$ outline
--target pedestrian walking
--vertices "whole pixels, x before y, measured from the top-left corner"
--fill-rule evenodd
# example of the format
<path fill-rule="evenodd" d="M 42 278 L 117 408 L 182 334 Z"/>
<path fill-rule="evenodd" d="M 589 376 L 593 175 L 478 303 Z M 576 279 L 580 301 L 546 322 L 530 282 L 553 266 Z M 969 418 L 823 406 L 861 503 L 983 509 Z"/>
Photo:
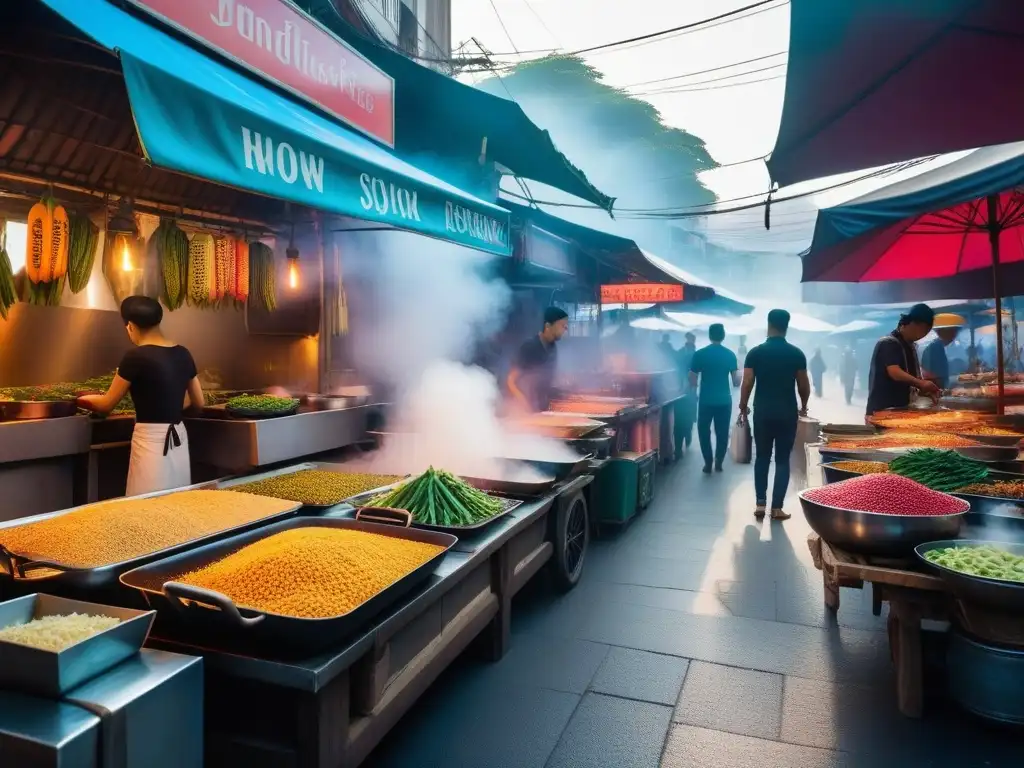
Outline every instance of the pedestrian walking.
<path fill-rule="evenodd" d="M 783 508 L 790 477 L 790 457 L 795 441 L 799 415 L 806 415 L 810 391 L 806 358 L 803 352 L 785 339 L 791 315 L 783 309 L 773 309 L 768 315 L 767 340 L 751 350 L 746 358 L 739 407 L 742 417 L 748 417 L 750 396 L 754 395 L 753 439 L 755 452 L 755 517 L 762 520 L 766 511 L 769 468 L 774 453 L 775 472 L 771 503 L 771 519 L 782 521 L 791 517 Z M 798 408 L 797 392 L 801 400 Z"/>
<path fill-rule="evenodd" d="M 695 344 L 696 336 L 692 333 L 686 333 L 684 345 L 676 352 L 677 366 L 681 379 L 680 383 L 684 393 L 683 397 L 677 400 L 674 425 L 675 453 L 677 459 L 683 455 L 683 445 L 689 450 L 692 440 L 693 427 L 696 417 L 696 393 L 690 381 L 690 371 L 692 360 L 696 350 Z"/>
<path fill-rule="evenodd" d="M 815 350 L 815 352 L 810 362 L 810 371 L 813 383 L 815 396 L 819 399 L 823 397 L 823 376 L 827 369 L 820 348 Z"/>
<path fill-rule="evenodd" d="M 725 335 L 724 325 L 715 323 L 709 327 L 710 344 L 695 352 L 690 367 L 691 384 L 696 387 L 699 381 L 697 424 L 698 437 L 704 461 L 703 473 L 710 474 L 713 466 L 715 471 L 722 471 L 724 459 L 727 453 L 732 411 L 732 397 L 731 390 L 740 384 L 736 354 L 722 345 Z M 715 432 L 715 449 L 712 453 L 711 436 L 712 425 Z"/>
<path fill-rule="evenodd" d="M 847 405 L 852 404 L 852 399 L 855 387 L 857 371 L 857 362 L 855 354 L 851 347 L 847 347 L 843 353 L 841 364 L 840 377 L 844 388 L 845 400 Z"/>

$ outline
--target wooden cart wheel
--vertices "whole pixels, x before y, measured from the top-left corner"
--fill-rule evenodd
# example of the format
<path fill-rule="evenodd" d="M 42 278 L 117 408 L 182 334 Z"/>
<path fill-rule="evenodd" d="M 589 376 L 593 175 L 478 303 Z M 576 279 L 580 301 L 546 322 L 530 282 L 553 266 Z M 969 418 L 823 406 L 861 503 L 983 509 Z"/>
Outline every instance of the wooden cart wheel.
<path fill-rule="evenodd" d="M 577 492 L 567 502 L 558 504 L 558 508 L 553 517 L 552 542 L 555 550 L 550 567 L 555 587 L 561 591 L 571 590 L 578 582 L 582 574 L 590 537 L 590 526 L 588 508 L 582 492 Z"/>

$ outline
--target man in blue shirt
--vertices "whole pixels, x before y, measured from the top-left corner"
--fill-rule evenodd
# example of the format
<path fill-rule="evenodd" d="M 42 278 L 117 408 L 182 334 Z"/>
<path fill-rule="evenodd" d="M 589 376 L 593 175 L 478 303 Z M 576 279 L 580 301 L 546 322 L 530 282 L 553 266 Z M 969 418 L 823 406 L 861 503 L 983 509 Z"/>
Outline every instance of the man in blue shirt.
<path fill-rule="evenodd" d="M 785 339 L 791 315 L 785 310 L 775 309 L 768 313 L 768 338 L 764 343 L 751 350 L 746 358 L 739 407 L 742 416 L 749 415 L 748 402 L 753 391 L 754 395 L 753 437 L 755 452 L 755 487 L 756 499 L 755 518 L 764 518 L 767 503 L 768 475 L 773 452 L 776 466 L 771 503 L 772 520 L 785 520 L 792 516 L 782 509 L 790 478 L 790 457 L 795 441 L 799 415 L 805 415 L 811 390 L 804 353 Z M 799 410 L 797 404 L 797 391 L 800 398 Z"/>
<path fill-rule="evenodd" d="M 699 380 L 697 432 L 704 461 L 703 473 L 711 473 L 713 458 L 715 471 L 721 471 L 728 446 L 732 400 L 731 389 L 739 385 L 738 366 L 736 355 L 721 344 L 726 336 L 723 324 L 712 324 L 709 329 L 710 344 L 694 353 L 690 368 L 691 384 L 696 387 Z M 711 427 L 713 423 L 715 428 L 716 442 L 714 458 L 711 447 Z"/>

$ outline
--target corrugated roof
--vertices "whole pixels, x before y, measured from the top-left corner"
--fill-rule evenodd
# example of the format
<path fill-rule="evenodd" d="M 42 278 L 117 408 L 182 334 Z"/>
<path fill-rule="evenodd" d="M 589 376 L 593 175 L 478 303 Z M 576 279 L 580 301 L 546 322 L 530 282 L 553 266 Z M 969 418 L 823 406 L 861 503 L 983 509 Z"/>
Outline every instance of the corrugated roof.
<path fill-rule="evenodd" d="M 170 206 L 185 206 L 219 214 L 267 221 L 282 217 L 284 203 L 149 166 L 144 160 L 117 58 L 87 42 L 56 16 L 37 3 L 3 3 L 0 14 L 0 174 L 32 177 L 106 193 L 135 197 Z M 0 188 L 13 186 L 0 175 Z"/>

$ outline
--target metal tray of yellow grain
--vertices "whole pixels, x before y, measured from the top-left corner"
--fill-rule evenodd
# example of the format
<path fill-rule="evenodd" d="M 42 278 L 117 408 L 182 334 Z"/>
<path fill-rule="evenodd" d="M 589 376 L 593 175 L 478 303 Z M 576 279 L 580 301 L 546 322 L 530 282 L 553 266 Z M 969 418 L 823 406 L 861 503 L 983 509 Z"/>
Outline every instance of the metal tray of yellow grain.
<path fill-rule="evenodd" d="M 373 514 L 351 518 L 299 517 L 235 536 L 128 571 L 120 576 L 121 584 L 142 594 L 148 605 L 157 610 L 165 632 L 216 645 L 239 643 L 244 646 L 313 653 L 338 644 L 367 625 L 376 617 L 430 577 L 446 554 L 458 541 L 457 536 L 409 527 L 411 516 L 402 510 L 374 510 Z M 175 579 L 221 560 L 249 545 L 279 533 L 307 527 L 347 529 L 436 545 L 442 548 L 435 556 L 343 615 L 321 618 L 303 618 L 272 613 L 237 605 L 224 594 L 180 583 Z"/>
<path fill-rule="evenodd" d="M 88 504 L 56 512 L 18 519 L 0 525 L 0 578 L 26 583 L 38 584 L 40 588 L 52 587 L 97 590 L 116 585 L 119 576 L 127 570 L 203 545 L 284 520 L 298 512 L 303 506 L 297 503 L 292 507 L 251 522 L 242 524 L 131 559 L 92 568 L 78 568 L 32 556 L 28 553 L 10 552 L 2 544 L 4 530 L 41 521 L 85 509 L 96 504 Z M 190 490 L 215 490 L 218 484 L 213 481 L 175 489 L 124 498 L 133 501 L 155 498 Z"/>
<path fill-rule="evenodd" d="M 231 478 L 219 481 L 217 487 L 224 490 L 244 491 L 244 485 L 306 470 L 320 470 L 334 472 L 341 474 L 364 474 L 369 475 L 377 473 L 359 471 L 344 464 L 320 462 L 304 462 L 299 464 L 257 474 Z M 304 508 L 321 512 L 342 504 L 351 504 L 354 500 L 365 497 L 370 498 L 393 489 L 398 485 L 399 481 L 363 491 L 349 496 L 331 504 L 303 504 Z"/>

